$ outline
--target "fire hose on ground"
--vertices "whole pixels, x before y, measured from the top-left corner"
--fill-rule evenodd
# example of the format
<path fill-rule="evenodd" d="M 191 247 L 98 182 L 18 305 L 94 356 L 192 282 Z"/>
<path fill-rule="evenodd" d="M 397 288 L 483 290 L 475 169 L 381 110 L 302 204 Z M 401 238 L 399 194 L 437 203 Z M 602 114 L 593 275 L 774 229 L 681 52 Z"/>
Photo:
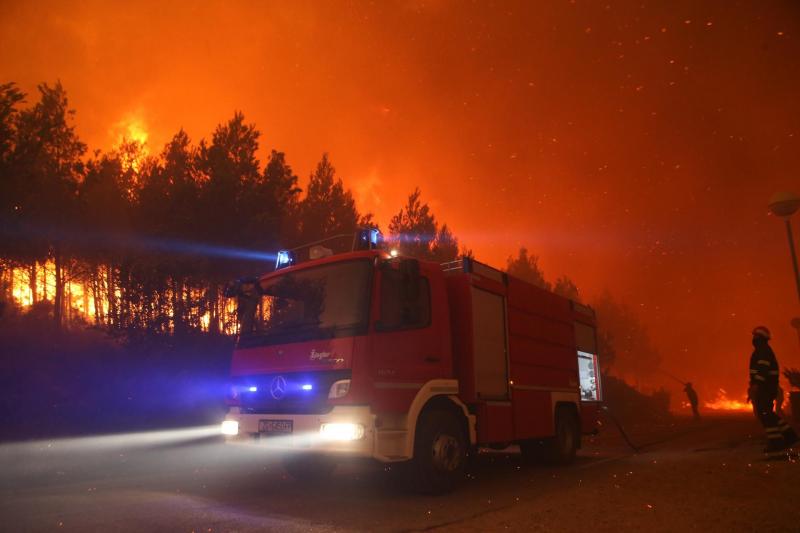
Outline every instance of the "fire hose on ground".
<path fill-rule="evenodd" d="M 622 425 L 619 421 L 610 411 L 607 405 L 603 405 L 602 408 L 606 415 L 613 423 L 617 428 L 623 438 L 628 445 L 633 451 L 638 453 L 641 449 L 641 447 L 636 446 L 631 440 L 625 431 Z"/>

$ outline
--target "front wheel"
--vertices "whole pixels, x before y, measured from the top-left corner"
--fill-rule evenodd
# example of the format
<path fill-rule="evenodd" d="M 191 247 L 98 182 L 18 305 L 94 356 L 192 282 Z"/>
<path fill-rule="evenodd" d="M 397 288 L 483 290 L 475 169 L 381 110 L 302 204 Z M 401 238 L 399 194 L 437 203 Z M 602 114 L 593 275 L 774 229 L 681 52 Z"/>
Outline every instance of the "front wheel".
<path fill-rule="evenodd" d="M 451 491 L 464 475 L 468 445 L 463 426 L 457 416 L 445 411 L 434 410 L 422 414 L 417 426 L 413 458 L 409 465 L 408 475 L 412 488 L 419 492 L 435 494 Z"/>

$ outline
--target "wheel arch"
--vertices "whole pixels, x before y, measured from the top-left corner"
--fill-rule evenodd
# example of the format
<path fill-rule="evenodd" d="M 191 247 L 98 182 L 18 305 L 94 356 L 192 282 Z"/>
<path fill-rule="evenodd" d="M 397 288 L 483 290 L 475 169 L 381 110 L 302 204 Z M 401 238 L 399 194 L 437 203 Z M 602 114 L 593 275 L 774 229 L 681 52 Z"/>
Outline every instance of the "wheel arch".
<path fill-rule="evenodd" d="M 458 380 L 442 379 L 429 381 L 419 390 L 410 407 L 407 418 L 407 428 L 405 448 L 408 458 L 413 457 L 414 446 L 418 422 L 423 413 L 436 409 L 446 410 L 461 418 L 465 432 L 465 436 L 469 439 L 470 446 L 476 442 L 475 416 L 470 414 L 466 406 L 458 397 Z"/>
<path fill-rule="evenodd" d="M 579 406 L 577 402 L 572 400 L 561 400 L 559 401 L 554 399 L 553 418 L 554 430 L 557 423 L 557 417 L 559 416 L 559 412 L 566 412 L 574 416 L 577 430 L 576 434 L 577 440 L 577 448 L 580 449 L 582 442 L 581 419 Z"/>

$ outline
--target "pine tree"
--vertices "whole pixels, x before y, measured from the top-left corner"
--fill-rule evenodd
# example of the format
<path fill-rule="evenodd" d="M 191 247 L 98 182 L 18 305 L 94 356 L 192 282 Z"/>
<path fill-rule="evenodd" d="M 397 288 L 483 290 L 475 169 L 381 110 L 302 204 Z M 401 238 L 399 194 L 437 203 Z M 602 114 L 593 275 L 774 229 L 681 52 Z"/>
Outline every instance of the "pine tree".
<path fill-rule="evenodd" d="M 40 100 L 31 108 L 23 110 L 17 116 L 17 138 L 12 164 L 18 177 L 24 183 L 17 200 L 30 260 L 43 262 L 49 257 L 53 259 L 55 268 L 54 322 L 57 328 L 61 328 L 64 306 L 65 264 L 69 258 L 70 236 L 74 231 L 77 204 L 76 193 L 83 171 L 82 157 L 87 146 L 79 140 L 72 124 L 74 113 L 69 107 L 66 93 L 59 81 L 52 88 L 46 84 L 39 85 Z"/>
<path fill-rule="evenodd" d="M 406 205 L 391 219 L 389 227 L 390 240 L 393 244 L 403 255 L 441 262 L 453 261 L 458 255 L 459 243 L 446 223 L 440 227 L 428 204 L 422 202 L 420 189 L 416 188 L 408 197 Z"/>
<path fill-rule="evenodd" d="M 14 156 L 17 139 L 17 131 L 19 110 L 17 106 L 24 100 L 25 95 L 13 83 L 0 84 L 0 229 L 0 256 L 14 264 L 20 258 L 19 241 L 20 224 L 22 215 L 20 202 L 23 197 L 23 183 L 18 172 L 14 170 Z"/>
<path fill-rule="evenodd" d="M 298 179 L 287 162 L 284 153 L 272 150 L 266 166 L 249 200 L 253 205 L 249 211 L 251 215 L 248 221 L 249 225 L 247 232 L 253 236 L 253 245 L 261 249 L 274 249 L 286 244 L 283 240 L 292 235 L 296 235 L 297 230 L 293 223 L 297 220 L 297 213 L 299 206 L 299 194 L 301 190 L 297 185 Z"/>
<path fill-rule="evenodd" d="M 298 212 L 299 218 L 298 224 L 299 236 L 297 243 L 308 243 L 341 234 L 352 234 L 362 225 L 370 223 L 371 215 L 364 216 L 360 215 L 356 207 L 354 199 L 350 190 L 344 188 L 341 178 L 336 177 L 335 167 L 331 163 L 327 153 L 325 153 L 310 177 L 306 195 L 300 204 Z"/>
<path fill-rule="evenodd" d="M 560 295 L 580 303 L 581 300 L 578 288 L 570 278 L 566 276 L 562 276 L 557 279 L 553 288 L 553 292 Z"/>
<path fill-rule="evenodd" d="M 508 274 L 544 289 L 551 290 L 550 284 L 545 280 L 543 272 L 538 265 L 539 257 L 534 255 L 530 255 L 526 247 L 520 247 L 517 258 L 509 257 L 507 260 L 507 266 L 506 270 Z"/>

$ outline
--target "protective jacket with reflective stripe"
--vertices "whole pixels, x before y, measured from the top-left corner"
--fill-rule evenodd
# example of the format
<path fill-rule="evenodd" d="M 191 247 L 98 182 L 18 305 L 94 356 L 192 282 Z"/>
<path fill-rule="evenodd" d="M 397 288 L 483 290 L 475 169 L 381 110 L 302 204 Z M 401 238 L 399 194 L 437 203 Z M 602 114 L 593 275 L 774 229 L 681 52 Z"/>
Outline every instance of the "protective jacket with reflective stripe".
<path fill-rule="evenodd" d="M 750 369 L 750 384 L 766 385 L 769 389 L 777 388 L 779 380 L 779 366 L 776 357 L 768 344 L 763 344 L 756 347 L 751 357 L 749 369 Z"/>

